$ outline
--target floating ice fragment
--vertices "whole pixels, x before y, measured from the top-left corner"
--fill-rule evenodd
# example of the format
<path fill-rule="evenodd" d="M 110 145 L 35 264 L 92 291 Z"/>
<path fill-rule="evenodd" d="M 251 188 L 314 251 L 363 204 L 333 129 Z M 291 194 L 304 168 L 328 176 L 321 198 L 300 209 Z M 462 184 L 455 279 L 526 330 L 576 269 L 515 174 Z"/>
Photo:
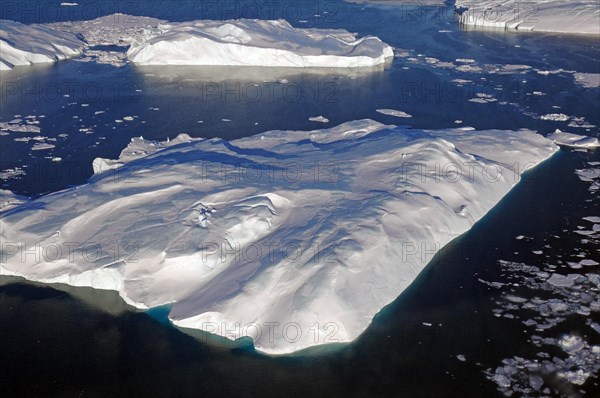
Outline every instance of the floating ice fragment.
<path fill-rule="evenodd" d="M 600 142 L 597 137 L 592 137 L 570 133 L 564 132 L 558 129 L 553 133 L 548 135 L 546 138 L 554 140 L 557 144 L 571 147 L 580 148 L 589 148 L 600 147 Z"/>
<path fill-rule="evenodd" d="M 399 110 L 389 109 L 377 109 L 376 111 L 379 113 L 386 115 L 403 118 L 410 118 L 413 116 L 405 112 Z"/>
<path fill-rule="evenodd" d="M 600 217 L 596 216 L 586 216 L 588 217 L 583 217 L 583 220 L 590 221 L 588 222 L 595 223 L 600 223 Z"/>
<path fill-rule="evenodd" d="M 551 114 L 547 114 L 540 116 L 541 121 L 542 120 L 553 121 L 566 121 L 570 119 L 570 117 L 564 114 L 560 113 L 555 113 Z"/>
<path fill-rule="evenodd" d="M 558 372 L 558 376 L 563 378 L 570 382 L 570 383 L 578 385 L 583 385 L 586 381 L 588 377 L 589 379 L 590 373 L 588 372 L 584 372 L 583 370 L 579 369 L 576 371 Z"/>
<path fill-rule="evenodd" d="M 554 273 L 553 275 L 546 281 L 552 285 L 559 287 L 569 287 L 571 286 L 575 283 L 572 279 L 559 274 Z"/>
<path fill-rule="evenodd" d="M 317 116 L 313 117 L 309 117 L 309 121 L 324 123 L 328 123 L 329 121 L 330 120 L 323 116 Z"/>

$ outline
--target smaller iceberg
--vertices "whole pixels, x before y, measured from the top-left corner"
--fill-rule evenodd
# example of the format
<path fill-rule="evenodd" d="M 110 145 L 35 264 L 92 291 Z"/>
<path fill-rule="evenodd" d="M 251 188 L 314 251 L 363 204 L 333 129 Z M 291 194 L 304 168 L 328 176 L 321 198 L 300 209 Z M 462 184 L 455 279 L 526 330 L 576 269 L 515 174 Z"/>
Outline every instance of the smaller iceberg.
<path fill-rule="evenodd" d="M 550 134 L 546 138 L 553 140 L 556 144 L 570 147 L 579 148 L 591 148 L 600 147 L 600 143 L 598 138 L 587 136 L 564 132 L 558 129 L 554 131 L 556 132 Z"/>
<path fill-rule="evenodd" d="M 393 49 L 377 37 L 369 36 L 357 38 L 355 34 L 344 30 L 332 29 L 308 29 L 294 28 L 286 20 L 259 20 L 241 19 L 226 21 L 196 21 L 159 25 L 160 34 L 138 44 L 132 44 L 127 55 L 131 62 L 143 65 L 204 65 L 237 66 L 290 67 L 329 67 L 334 68 L 369 67 L 385 63 L 386 59 L 393 58 Z"/>
<path fill-rule="evenodd" d="M 580 0 L 576 1 L 564 0 L 541 0 L 534 2 L 522 2 L 515 0 L 457 0 L 455 4 L 456 10 L 460 15 L 460 21 L 461 25 L 491 28 L 513 29 L 523 31 L 557 32 L 559 33 L 600 35 L 600 12 L 597 0 Z"/>

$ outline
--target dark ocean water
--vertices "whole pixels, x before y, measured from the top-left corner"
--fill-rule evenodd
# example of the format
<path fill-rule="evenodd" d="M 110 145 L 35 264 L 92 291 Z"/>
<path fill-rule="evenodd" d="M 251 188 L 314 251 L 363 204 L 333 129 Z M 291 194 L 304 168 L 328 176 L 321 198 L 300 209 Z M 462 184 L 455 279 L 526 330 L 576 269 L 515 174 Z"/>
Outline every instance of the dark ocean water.
<path fill-rule="evenodd" d="M 488 374 L 512 357 L 543 361 L 569 357 L 554 344 L 536 344 L 538 337 L 558 339 L 563 334 L 580 335 L 590 346 L 600 344 L 600 336 L 589 323 L 600 323 L 598 312 L 561 314 L 561 321 L 542 331 L 523 323 L 536 316 L 536 310 L 508 307 L 505 295 L 548 300 L 567 294 L 571 303 L 579 302 L 572 292 L 543 289 L 525 271 L 528 265 L 555 272 L 599 273 L 598 266 L 569 271 L 565 261 L 576 258 L 600 259 L 599 241 L 574 232 L 585 226 L 584 216 L 599 216 L 598 196 L 574 172 L 600 160 L 600 153 L 562 150 L 527 176 L 508 196 L 471 230 L 440 251 L 412 286 L 378 315 L 368 330 L 355 342 L 328 352 L 284 357 L 266 357 L 245 346 L 234 348 L 183 333 L 166 322 L 167 309 L 137 312 L 123 304 L 115 294 L 71 287 L 63 291 L 2 276 L 0 288 L 0 395 L 8 397 L 427 397 L 492 397 L 504 395 Z M 172 20 L 244 17 L 285 17 L 296 26 L 337 27 L 375 36 L 408 53 L 377 71 L 338 73 L 225 69 L 116 67 L 68 60 L 49 66 L 28 67 L 1 74 L 0 121 L 7 122 L 19 115 L 44 115 L 39 124 L 43 136 L 56 139 L 54 149 L 31 151 L 33 142 L 13 141 L 23 132 L 0 136 L 0 171 L 18 168 L 24 173 L 2 181 L 2 188 L 33 196 L 84 183 L 92 173 L 91 162 L 96 156 L 115 158 L 133 136 L 162 140 L 185 131 L 193 136 L 237 138 L 273 129 L 318 129 L 361 117 L 426 129 L 466 126 L 505 129 L 531 128 L 545 135 L 556 128 L 600 137 L 600 89 L 576 85 L 573 72 L 600 73 L 600 44 L 597 39 L 544 34 L 523 34 L 460 30 L 449 7 L 374 7 L 340 2 L 203 2 L 174 1 L 80 2 L 78 7 L 58 7 L 59 2 L 3 2 L 0 17 L 30 23 L 93 18 L 117 11 Z M 516 392 L 514 396 L 600 396 L 599 380 L 591 376 L 582 387 L 566 383 L 554 372 L 545 372 L 540 391 Z M 473 59 L 483 72 L 441 67 L 431 60 Z M 409 112 L 414 117 L 400 120 L 375 112 L 382 107 Z M 566 122 L 543 120 L 538 116 L 561 112 L 572 118 Z M 480 93 L 491 95 L 498 100 L 484 104 L 469 101 Z M 329 124 L 310 123 L 309 116 L 327 116 Z M 512 375 L 511 388 L 518 386 L 519 375 Z M 503 65 L 528 65 L 508 71 Z M 126 116 L 136 116 L 132 121 L 117 123 Z M 599 291 L 583 287 L 596 297 Z M 517 373 L 528 375 L 522 366 Z"/>

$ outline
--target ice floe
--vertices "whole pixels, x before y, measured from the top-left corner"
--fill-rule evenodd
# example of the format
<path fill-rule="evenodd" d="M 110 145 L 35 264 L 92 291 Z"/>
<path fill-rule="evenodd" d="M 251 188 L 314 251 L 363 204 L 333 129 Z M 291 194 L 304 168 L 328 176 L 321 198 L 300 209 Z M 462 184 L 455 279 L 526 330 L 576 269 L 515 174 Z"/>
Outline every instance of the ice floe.
<path fill-rule="evenodd" d="M 586 88 L 600 88 L 600 73 L 588 73 L 574 72 L 574 78 L 576 83 Z"/>
<path fill-rule="evenodd" d="M 377 109 L 376 111 L 379 113 L 386 115 L 402 118 L 410 118 L 413 116 L 403 111 L 391 109 Z"/>
<path fill-rule="evenodd" d="M 309 121 L 324 123 L 328 123 L 329 121 L 329 119 L 323 116 L 315 116 L 313 117 L 309 117 Z"/>
<path fill-rule="evenodd" d="M 548 135 L 547 138 L 551 139 L 560 145 L 578 148 L 594 148 L 600 146 L 600 142 L 598 138 L 570 133 L 564 132 L 558 129 L 555 132 Z"/>

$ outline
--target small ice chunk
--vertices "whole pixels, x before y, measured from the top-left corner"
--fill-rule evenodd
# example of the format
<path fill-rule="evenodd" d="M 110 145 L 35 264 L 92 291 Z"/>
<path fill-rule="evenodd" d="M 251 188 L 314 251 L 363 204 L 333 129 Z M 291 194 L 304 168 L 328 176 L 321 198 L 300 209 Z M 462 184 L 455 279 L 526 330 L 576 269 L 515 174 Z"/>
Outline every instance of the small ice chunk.
<path fill-rule="evenodd" d="M 30 149 L 33 151 L 42 150 L 46 150 L 50 149 L 55 148 L 55 145 L 46 143 L 42 143 L 38 142 L 39 143 L 34 144 L 32 148 Z"/>
<path fill-rule="evenodd" d="M 558 274 L 554 273 L 547 281 L 549 283 L 554 286 L 559 287 L 569 287 L 573 285 L 574 281 L 570 278 L 563 275 Z"/>
<path fill-rule="evenodd" d="M 376 111 L 379 113 L 386 115 L 403 118 L 410 118 L 413 116 L 405 112 L 399 110 L 389 109 L 377 109 Z"/>
<path fill-rule="evenodd" d="M 313 117 L 309 117 L 309 121 L 324 123 L 328 123 L 329 121 L 330 120 L 323 116 L 317 116 Z"/>
<path fill-rule="evenodd" d="M 578 336 L 572 335 L 565 335 L 558 341 L 558 345 L 566 352 L 571 353 L 576 352 L 580 350 L 584 347 L 584 342 L 582 338 Z"/>
<path fill-rule="evenodd" d="M 587 217 L 583 217 L 583 220 L 590 221 L 588 222 L 595 223 L 600 223 L 600 217 L 596 216 L 589 216 Z"/>
<path fill-rule="evenodd" d="M 543 384 L 543 380 L 540 376 L 534 375 L 530 375 L 529 378 L 529 383 L 532 388 L 537 391 L 540 389 Z"/>
<path fill-rule="evenodd" d="M 482 98 L 472 98 L 467 101 L 471 102 L 476 103 L 486 104 L 489 102 Z"/>
<path fill-rule="evenodd" d="M 511 383 L 509 378 L 505 375 L 501 374 L 496 374 L 493 376 L 493 380 L 499 387 L 503 388 L 506 388 L 510 387 Z"/>
<path fill-rule="evenodd" d="M 570 119 L 570 117 L 564 114 L 560 113 L 554 113 L 550 114 L 546 114 L 541 116 L 540 117 L 541 120 L 554 121 L 566 121 Z"/>
<path fill-rule="evenodd" d="M 587 379 L 590 375 L 590 373 L 588 372 L 584 372 L 583 370 L 579 369 L 576 371 L 559 372 L 558 375 L 573 384 L 579 385 L 583 385 Z"/>

